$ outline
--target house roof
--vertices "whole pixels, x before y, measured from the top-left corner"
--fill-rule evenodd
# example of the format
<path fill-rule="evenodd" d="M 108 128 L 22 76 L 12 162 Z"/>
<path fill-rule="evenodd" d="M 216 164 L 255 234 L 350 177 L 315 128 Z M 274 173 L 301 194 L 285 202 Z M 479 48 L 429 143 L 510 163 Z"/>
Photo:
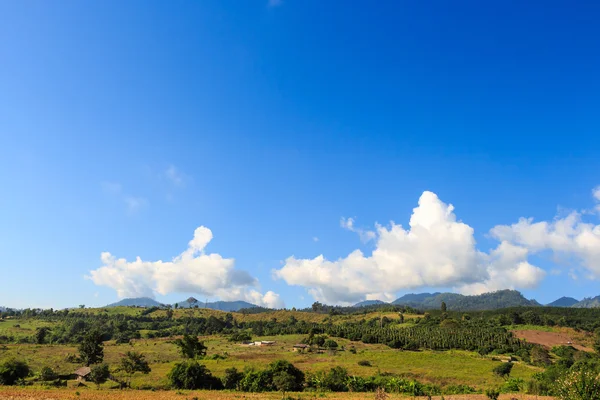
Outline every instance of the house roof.
<path fill-rule="evenodd" d="M 306 348 L 310 346 L 306 344 L 305 344 L 297 344 L 292 347 L 297 348 Z"/>
<path fill-rule="evenodd" d="M 75 371 L 75 374 L 79 376 L 84 377 L 91 373 L 91 368 L 89 367 L 82 367 Z"/>

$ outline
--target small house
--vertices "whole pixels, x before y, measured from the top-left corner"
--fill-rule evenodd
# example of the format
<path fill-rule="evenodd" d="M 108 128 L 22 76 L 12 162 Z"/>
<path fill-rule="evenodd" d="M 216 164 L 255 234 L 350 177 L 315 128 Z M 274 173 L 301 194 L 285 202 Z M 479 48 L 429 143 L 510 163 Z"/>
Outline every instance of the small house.
<path fill-rule="evenodd" d="M 303 352 L 307 351 L 310 347 L 309 345 L 305 344 L 297 344 L 293 346 L 293 351 L 298 352 Z"/>
<path fill-rule="evenodd" d="M 91 372 L 91 368 L 89 367 L 82 367 L 75 371 L 74 374 L 75 375 L 78 382 L 86 382 L 86 380 L 88 376 Z"/>

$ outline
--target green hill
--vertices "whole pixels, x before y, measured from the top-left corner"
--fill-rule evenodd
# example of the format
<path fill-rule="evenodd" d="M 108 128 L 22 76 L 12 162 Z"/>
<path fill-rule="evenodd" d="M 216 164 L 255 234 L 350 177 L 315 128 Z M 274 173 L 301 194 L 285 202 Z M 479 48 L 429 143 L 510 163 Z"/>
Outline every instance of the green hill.
<path fill-rule="evenodd" d="M 547 305 L 547 306 L 552 307 L 571 307 L 578 303 L 579 303 L 579 301 L 571 297 L 566 297 L 564 296 L 548 304 Z"/>
<path fill-rule="evenodd" d="M 393 302 L 393 304 L 410 306 L 414 308 L 427 309 L 439 309 L 442 302 L 445 302 L 448 310 L 459 311 L 468 311 L 491 310 L 510 307 L 525 306 L 541 306 L 536 300 L 527 300 L 520 292 L 513 290 L 501 290 L 499 291 L 469 296 L 453 293 L 436 293 L 410 294 L 402 297 Z"/>

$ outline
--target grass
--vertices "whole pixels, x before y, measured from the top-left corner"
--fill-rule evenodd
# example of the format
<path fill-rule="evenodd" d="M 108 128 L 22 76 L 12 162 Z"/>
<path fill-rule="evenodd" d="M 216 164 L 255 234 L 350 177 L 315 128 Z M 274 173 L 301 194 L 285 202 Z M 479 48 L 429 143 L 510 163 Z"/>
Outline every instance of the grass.
<path fill-rule="evenodd" d="M 254 338 L 258 340 L 276 340 L 275 346 L 250 347 L 228 342 L 225 337 L 215 336 L 203 338 L 209 349 L 208 356 L 215 354 L 227 355 L 225 360 L 214 360 L 206 359 L 201 361 L 217 376 L 223 376 L 225 369 L 235 367 L 242 370 L 247 367 L 264 368 L 268 363 L 280 359 L 288 360 L 306 372 L 325 370 L 335 366 L 343 366 L 351 375 L 368 376 L 381 372 L 387 372 L 443 386 L 454 384 L 466 384 L 481 389 L 502 384 L 503 380 L 491 372 L 498 362 L 471 352 L 461 351 L 448 351 L 444 352 L 428 351 L 412 352 L 395 350 L 383 345 L 372 345 L 340 339 L 335 340 L 347 349 L 354 345 L 357 355 L 346 351 L 340 351 L 334 354 L 298 353 L 291 351 L 293 345 L 302 339 L 303 335 L 286 335 L 282 336 Z M 105 343 L 105 360 L 111 367 L 115 367 L 123 354 L 131 350 L 139 351 L 145 355 L 153 371 L 147 375 L 136 374 L 132 381 L 133 387 L 160 388 L 167 388 L 167 374 L 176 362 L 181 360 L 176 348 L 168 339 L 135 340 L 132 345 L 116 345 L 112 342 Z M 76 354 L 77 350 L 75 346 L 19 344 L 21 345 L 6 345 L 6 350 L 0 350 L 0 362 L 12 357 L 26 361 L 37 374 L 43 366 L 48 366 L 63 374 L 73 372 L 80 365 L 67 363 L 64 358 L 69 354 Z M 511 376 L 528 380 L 539 369 L 516 362 Z M 368 360 L 372 366 L 368 367 L 357 365 L 360 360 Z"/>
<path fill-rule="evenodd" d="M 53 323 L 44 321 L 37 319 L 7 319 L 0 322 L 0 336 L 11 336 L 18 340 L 20 338 L 29 337 L 34 335 L 37 328 L 44 327 L 51 327 Z"/>
<path fill-rule="evenodd" d="M 205 391 L 131 391 L 127 390 L 121 391 L 98 390 L 87 388 L 81 388 L 76 391 L 72 389 L 57 389 L 45 390 L 26 388 L 0 387 L 0 399 L 21 400 L 54 400 L 58 399 L 65 400 L 102 400 L 106 399 L 115 400 L 235 400 L 243 399 L 252 400 L 282 400 L 282 393 L 241 393 L 221 391 L 217 392 Z M 339 400 L 352 400 L 375 399 L 375 395 L 371 393 L 326 393 L 304 392 L 285 394 L 295 400 L 314 400 L 318 399 Z M 450 400 L 483 400 L 487 398 L 483 395 L 449 395 L 444 398 Z M 518 400 L 552 400 L 550 397 L 518 395 Z M 386 398 L 390 400 L 399 399 L 414 399 L 414 397 L 390 394 Z M 513 395 L 501 395 L 500 400 L 508 400 L 515 397 Z M 433 399 L 440 400 L 440 396 L 434 396 Z M 426 397 L 419 397 L 420 400 Z"/>

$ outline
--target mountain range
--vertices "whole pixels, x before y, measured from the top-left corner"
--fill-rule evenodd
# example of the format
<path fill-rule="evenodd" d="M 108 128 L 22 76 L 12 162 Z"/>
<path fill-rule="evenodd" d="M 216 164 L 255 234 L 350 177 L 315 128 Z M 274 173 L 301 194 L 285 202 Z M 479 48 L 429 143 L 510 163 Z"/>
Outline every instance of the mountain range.
<path fill-rule="evenodd" d="M 412 293 L 403 295 L 391 303 L 386 303 L 380 300 L 367 300 L 357 303 L 353 307 L 368 307 L 388 304 L 409 306 L 418 309 L 439 309 L 442 302 L 446 303 L 448 311 L 475 311 L 524 306 L 543 306 L 535 300 L 526 298 L 517 290 L 499 290 L 499 291 L 475 295 L 464 295 L 448 292 L 442 293 L 438 292 L 432 293 Z M 246 308 L 253 308 L 258 306 L 244 301 L 225 301 L 203 302 L 191 297 L 185 300 L 171 305 L 178 308 L 190 308 L 199 307 L 231 312 Z M 600 306 L 600 296 L 587 298 L 580 301 L 570 297 L 562 297 L 546 305 L 552 307 L 596 308 Z M 124 299 L 105 307 L 127 306 L 148 307 L 165 307 L 167 306 L 148 297 Z"/>
<path fill-rule="evenodd" d="M 472 311 L 498 309 L 501 308 L 525 306 L 543 306 L 538 301 L 526 299 L 520 292 L 513 290 L 499 290 L 499 291 L 470 296 L 453 293 L 412 293 L 404 295 L 391 303 L 394 305 L 404 305 L 419 309 L 440 309 L 442 301 L 445 302 L 448 310 Z M 553 302 L 546 305 L 552 307 L 568 307 L 587 308 L 600 307 L 600 296 L 586 299 L 580 301 L 570 297 L 562 297 Z M 380 304 L 387 304 L 383 302 L 373 303 L 370 301 L 358 303 L 354 306 L 359 307 Z"/>
<path fill-rule="evenodd" d="M 244 301 L 227 301 L 205 302 L 199 302 L 196 298 L 191 297 L 183 301 L 173 304 L 173 307 L 182 308 L 193 308 L 195 307 L 212 309 L 224 311 L 237 311 L 244 308 L 253 308 L 258 306 Z M 143 297 L 139 298 L 127 298 L 108 305 L 105 307 L 116 307 L 120 306 L 137 307 L 166 307 L 166 305 L 147 297 Z"/>

